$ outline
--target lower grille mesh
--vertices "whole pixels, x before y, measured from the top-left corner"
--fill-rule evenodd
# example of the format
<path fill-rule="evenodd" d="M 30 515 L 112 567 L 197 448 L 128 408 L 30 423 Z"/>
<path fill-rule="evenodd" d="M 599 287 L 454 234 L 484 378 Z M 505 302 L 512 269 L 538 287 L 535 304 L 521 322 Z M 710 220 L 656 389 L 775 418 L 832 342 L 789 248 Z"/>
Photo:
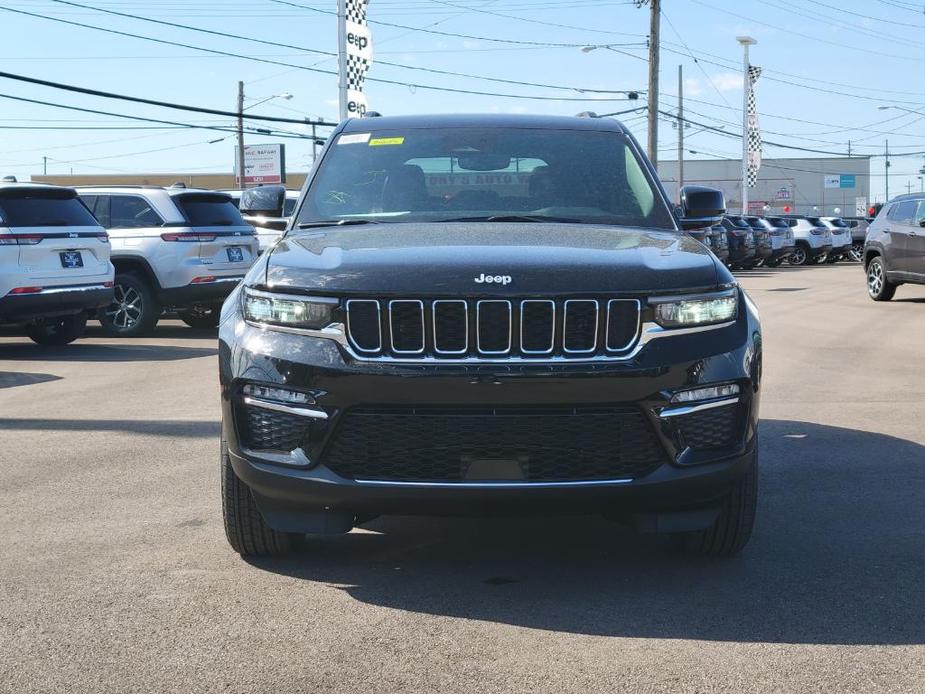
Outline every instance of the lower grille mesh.
<path fill-rule="evenodd" d="M 400 481 L 464 481 L 472 478 L 477 468 L 480 480 L 571 481 L 638 478 L 657 468 L 665 459 L 665 453 L 641 412 L 633 407 L 518 409 L 510 408 L 462 409 L 419 408 L 355 409 L 345 412 L 323 455 L 323 463 L 343 478 Z"/>
<path fill-rule="evenodd" d="M 251 406 L 240 406 L 243 411 L 239 417 L 242 441 L 245 447 L 255 450 L 267 450 L 288 452 L 298 448 L 301 444 L 307 429 L 307 423 L 305 418 L 284 413 L 275 412 Z"/>
<path fill-rule="evenodd" d="M 737 444 L 742 434 L 742 428 L 740 424 L 741 408 L 737 403 L 725 406 L 706 410 L 674 418 L 674 422 L 682 445 L 697 450 L 731 447 Z"/>

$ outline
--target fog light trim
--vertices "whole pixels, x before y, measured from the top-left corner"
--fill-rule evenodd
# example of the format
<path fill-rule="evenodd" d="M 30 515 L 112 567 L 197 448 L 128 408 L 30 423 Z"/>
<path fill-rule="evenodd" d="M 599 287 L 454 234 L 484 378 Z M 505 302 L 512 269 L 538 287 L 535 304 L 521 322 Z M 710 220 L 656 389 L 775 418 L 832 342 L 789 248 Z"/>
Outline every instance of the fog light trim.
<path fill-rule="evenodd" d="M 713 400 L 719 398 L 727 398 L 739 395 L 740 391 L 739 385 L 732 383 L 698 388 L 676 392 L 671 396 L 670 401 L 672 404 L 679 403 L 700 402 L 698 401 Z"/>

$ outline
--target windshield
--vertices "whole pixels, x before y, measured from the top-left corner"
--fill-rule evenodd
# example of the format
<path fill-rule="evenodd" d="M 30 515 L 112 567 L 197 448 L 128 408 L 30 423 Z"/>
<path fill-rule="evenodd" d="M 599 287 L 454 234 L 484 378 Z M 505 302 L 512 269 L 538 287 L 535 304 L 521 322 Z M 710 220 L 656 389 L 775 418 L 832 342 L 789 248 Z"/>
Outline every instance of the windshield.
<path fill-rule="evenodd" d="M 827 220 L 829 223 L 836 227 L 844 228 L 849 226 L 843 220 L 839 219 L 830 219 L 832 220 Z"/>
<path fill-rule="evenodd" d="M 42 190 L 11 190 L 0 193 L 0 226 L 13 227 L 78 226 L 99 226 L 98 222 L 72 191 Z"/>
<path fill-rule="evenodd" d="M 503 218 L 530 218 L 522 221 L 543 221 L 550 217 L 580 222 L 676 229 L 673 218 L 625 135 L 615 132 L 512 128 L 459 128 L 452 128 L 341 134 L 326 155 L 299 214 L 298 223 L 365 219 L 383 222 L 408 222 Z"/>
<path fill-rule="evenodd" d="M 246 225 L 237 208 L 228 195 L 191 194 L 175 196 L 174 200 L 191 226 L 242 226 Z"/>

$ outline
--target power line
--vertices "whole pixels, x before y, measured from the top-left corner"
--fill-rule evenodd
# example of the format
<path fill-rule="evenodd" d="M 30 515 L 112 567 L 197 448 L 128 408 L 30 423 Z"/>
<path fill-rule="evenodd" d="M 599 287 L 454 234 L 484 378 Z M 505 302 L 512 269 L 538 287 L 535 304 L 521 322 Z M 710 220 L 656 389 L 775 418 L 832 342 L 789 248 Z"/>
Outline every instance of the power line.
<path fill-rule="evenodd" d="M 368 19 L 369 24 L 378 25 L 453 38 L 458 38 L 519 45 L 529 45 L 555 47 L 563 47 L 580 48 L 589 44 L 539 42 L 489 37 L 447 32 L 417 27 L 380 20 Z M 284 5 L 330 16 L 337 16 L 336 12 L 284 0 L 267 0 L 277 4 Z M 631 36 L 644 38 L 645 34 L 627 34 Z"/>
<path fill-rule="evenodd" d="M 230 117 L 237 117 L 237 112 L 214 109 L 136 97 L 56 82 L 0 71 L 0 78 L 4 78 L 82 94 L 138 103 L 185 111 Z M 310 121 L 306 119 L 297 119 L 281 117 L 248 114 L 248 119 L 261 121 L 296 124 L 313 124 L 317 126 L 324 126 L 335 127 L 337 123 L 321 121 Z"/>
<path fill-rule="evenodd" d="M 112 15 L 211 35 L 281 48 L 287 48 L 328 57 L 336 57 L 337 53 L 261 39 L 198 27 L 145 17 L 74 2 L 67 0 L 49 0 L 60 4 L 78 7 Z M 436 69 L 378 60 L 376 64 L 405 69 L 457 77 L 462 77 L 512 85 L 564 90 L 572 92 L 605 93 L 625 93 L 631 90 L 609 90 L 527 82 L 520 80 L 512 80 Z"/>
<path fill-rule="evenodd" d="M 289 63 L 213 49 L 136 34 L 58 18 L 6 7 L 0 7 L 2 10 L 46 20 L 132 38 L 220 55 L 329 75 L 337 75 L 335 71 Z M 483 91 L 423 84 L 378 78 L 367 77 L 366 81 L 412 88 L 452 93 L 529 100 L 575 102 L 620 101 L 624 99 L 608 98 L 563 97 L 513 94 Z"/>
<path fill-rule="evenodd" d="M 150 123 L 175 126 L 183 128 L 208 130 L 220 132 L 237 132 L 232 128 L 203 125 L 149 118 L 67 105 L 0 93 L 0 98 L 34 104 L 99 115 L 104 115 Z M 265 135 L 282 138 L 301 139 L 310 139 L 309 136 L 298 137 L 291 135 L 281 134 L 274 130 L 259 128 L 245 128 L 248 132 L 259 135 Z"/>

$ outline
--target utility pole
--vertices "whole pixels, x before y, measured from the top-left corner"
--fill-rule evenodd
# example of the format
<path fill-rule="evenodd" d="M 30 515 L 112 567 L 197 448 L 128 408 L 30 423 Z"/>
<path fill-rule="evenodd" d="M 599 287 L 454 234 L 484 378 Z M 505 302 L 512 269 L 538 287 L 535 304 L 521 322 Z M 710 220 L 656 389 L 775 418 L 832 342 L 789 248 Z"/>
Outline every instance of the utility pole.
<path fill-rule="evenodd" d="M 657 159 L 659 92 L 659 65 L 660 43 L 659 37 L 660 23 L 660 10 L 661 0 L 636 0 L 637 7 L 641 7 L 648 2 L 650 9 L 649 54 L 648 105 L 648 156 L 653 165 L 657 170 Z"/>
<path fill-rule="evenodd" d="M 47 175 L 47 164 L 48 158 L 47 156 L 43 156 L 43 175 Z"/>
<path fill-rule="evenodd" d="M 848 157 L 850 158 L 852 155 L 851 145 L 851 141 L 849 139 L 848 142 Z"/>
<path fill-rule="evenodd" d="M 239 190 L 245 190 L 245 172 L 244 139 L 243 119 L 244 105 L 244 82 L 239 80 L 238 85 L 237 128 L 237 174 L 239 178 Z"/>
<path fill-rule="evenodd" d="M 316 126 L 313 122 L 312 127 L 312 148 L 313 152 L 312 157 L 312 167 L 315 163 L 317 158 L 317 139 Z"/>
<path fill-rule="evenodd" d="M 680 191 L 684 184 L 684 163 L 683 159 L 684 147 L 684 126 L 685 126 L 683 114 L 683 66 L 679 64 L 678 69 L 678 192 L 680 201 Z"/>
<path fill-rule="evenodd" d="M 906 183 L 907 190 L 907 194 L 911 193 L 912 185 L 911 180 L 907 180 L 907 185 Z"/>
<path fill-rule="evenodd" d="M 888 139 L 885 142 L 885 194 L 886 202 L 889 202 L 890 199 L 889 194 L 889 171 L 890 165 L 889 156 Z"/>
<path fill-rule="evenodd" d="M 748 98 L 751 86 L 749 75 L 749 46 L 757 43 L 756 39 L 746 36 L 737 36 L 737 40 L 743 47 L 743 95 L 742 118 L 742 215 L 748 215 L 748 205 Z"/>

